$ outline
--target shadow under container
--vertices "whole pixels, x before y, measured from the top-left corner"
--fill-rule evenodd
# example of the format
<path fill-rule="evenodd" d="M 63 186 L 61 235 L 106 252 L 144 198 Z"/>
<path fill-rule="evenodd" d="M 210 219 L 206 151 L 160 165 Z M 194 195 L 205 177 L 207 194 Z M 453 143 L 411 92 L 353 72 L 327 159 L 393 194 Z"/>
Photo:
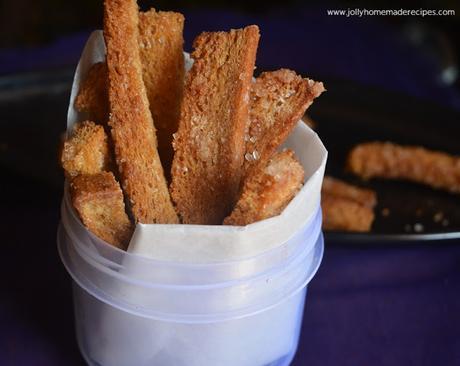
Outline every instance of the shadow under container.
<path fill-rule="evenodd" d="M 73 293 L 77 339 L 81 352 L 89 365 L 112 366 L 134 365 L 139 366 L 204 366 L 208 365 L 231 366 L 269 366 L 290 365 L 297 348 L 308 284 L 320 265 L 324 247 L 321 229 L 321 212 L 319 207 L 305 226 L 284 243 L 260 254 L 243 260 L 202 264 L 161 261 L 122 251 L 98 239 L 85 228 L 77 217 L 66 194 L 62 206 L 62 218 L 58 233 L 58 247 L 61 258 L 73 281 Z"/>

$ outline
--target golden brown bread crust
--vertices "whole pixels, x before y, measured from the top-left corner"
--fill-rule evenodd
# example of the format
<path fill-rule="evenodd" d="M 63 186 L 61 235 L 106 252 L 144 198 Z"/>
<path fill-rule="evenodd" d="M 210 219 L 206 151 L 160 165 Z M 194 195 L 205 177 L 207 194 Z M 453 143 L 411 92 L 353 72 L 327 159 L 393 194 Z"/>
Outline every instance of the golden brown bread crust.
<path fill-rule="evenodd" d="M 250 26 L 243 29 L 226 32 L 202 33 L 194 42 L 195 50 L 192 55 L 195 63 L 186 77 L 184 94 L 178 131 L 175 135 L 173 145 L 175 152 L 172 169 L 171 193 L 182 222 L 188 224 L 220 224 L 232 209 L 237 197 L 244 157 L 244 138 L 247 127 L 249 91 L 255 62 L 256 51 L 259 38 L 258 26 Z"/>
<path fill-rule="evenodd" d="M 107 242 L 121 249 L 126 250 L 134 228 L 127 215 L 125 209 L 122 192 L 118 183 L 111 172 L 101 172 L 101 173 L 90 175 L 80 175 L 71 179 L 70 191 L 72 202 L 84 225 L 97 236 Z"/>
<path fill-rule="evenodd" d="M 301 188 L 304 180 L 304 171 L 302 166 L 295 158 L 293 151 L 287 150 L 275 154 L 265 167 L 254 169 L 244 182 L 240 198 L 231 214 L 224 221 L 224 225 L 236 225 L 243 226 L 264 219 L 279 215 Z"/>
<path fill-rule="evenodd" d="M 106 62 L 100 62 L 91 66 L 86 76 L 81 83 L 79 91 L 74 104 L 75 107 L 78 111 L 87 113 L 89 119 L 93 120 L 101 124 L 107 124 L 109 110 L 108 101 L 107 70 Z"/>
<path fill-rule="evenodd" d="M 413 146 L 402 146 L 387 142 L 371 142 L 358 145 L 353 148 L 348 157 L 347 165 L 349 170 L 355 174 L 365 179 L 376 177 L 391 179 L 402 179 L 428 185 L 434 188 L 446 190 L 452 193 L 460 193 L 460 157 L 453 156 L 445 153 L 435 151 L 431 151 L 421 147 Z"/>
<path fill-rule="evenodd" d="M 98 125 L 91 121 L 84 121 L 75 125 L 70 137 L 63 143 L 61 154 L 61 164 L 67 177 L 70 178 L 80 174 L 94 174 L 110 169 L 111 161 L 107 136 L 102 126 Z"/>
<path fill-rule="evenodd" d="M 140 55 L 143 68 L 143 79 L 146 89 L 152 116 L 157 130 L 158 148 L 164 171 L 169 180 L 173 154 L 172 141 L 173 135 L 177 130 L 179 119 L 184 80 L 183 32 L 184 18 L 182 14 L 173 12 L 158 12 L 153 9 L 139 14 L 139 37 Z"/>
<path fill-rule="evenodd" d="M 246 152 L 244 164 L 244 169 L 247 174 L 253 166 L 260 164 L 264 165 L 277 149 L 286 139 L 292 130 L 316 97 L 317 97 L 325 90 L 322 83 L 302 78 L 293 71 L 285 69 L 262 73 L 252 85 L 250 96 L 250 121 L 249 132 L 246 138 Z"/>
<path fill-rule="evenodd" d="M 357 202 L 350 199 L 323 193 L 321 200 L 323 219 L 323 230 L 340 231 L 345 231 L 366 232 L 370 231 L 374 217 L 374 213 L 372 209 Z"/>
<path fill-rule="evenodd" d="M 325 176 L 323 181 L 322 188 L 322 194 L 333 196 L 340 198 L 349 199 L 357 203 L 370 208 L 374 208 L 377 203 L 377 196 L 374 190 L 359 187 L 352 185 L 340 180 L 329 176 Z"/>
<path fill-rule="evenodd" d="M 109 94 L 110 114 L 109 123 L 113 140 L 116 160 L 123 188 L 130 203 L 133 216 L 136 222 L 149 223 L 177 223 L 178 219 L 171 202 L 166 181 L 158 154 L 155 130 L 142 77 L 142 67 L 140 59 L 138 41 L 139 36 L 138 21 L 138 8 L 135 0 L 106 0 L 104 8 L 104 35 L 107 48 L 107 59 L 109 82 Z"/>

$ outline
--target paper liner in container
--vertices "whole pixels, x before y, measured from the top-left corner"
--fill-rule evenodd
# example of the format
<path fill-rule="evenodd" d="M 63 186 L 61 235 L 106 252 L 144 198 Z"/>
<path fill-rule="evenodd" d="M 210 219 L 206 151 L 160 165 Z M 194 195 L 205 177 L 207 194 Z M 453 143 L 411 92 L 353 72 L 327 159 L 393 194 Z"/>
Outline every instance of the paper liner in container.
<path fill-rule="evenodd" d="M 262 273 L 267 274 L 272 266 L 279 266 L 280 258 L 292 259 L 296 254 L 303 259 L 302 266 L 317 266 L 318 254 L 313 249 L 317 240 L 310 240 L 298 254 L 299 241 L 306 240 L 307 235 L 319 235 L 321 219 L 318 218 L 321 186 L 327 157 L 327 152 L 317 135 L 300 121 L 284 146 L 294 150 L 305 171 L 305 183 L 301 190 L 285 209 L 281 215 L 243 227 L 222 226 L 138 224 L 130 243 L 127 254 L 116 250 L 119 275 L 133 280 L 125 282 L 114 281 L 109 278 L 96 284 L 117 301 L 101 310 L 95 331 L 100 341 L 89 346 L 94 359 L 101 365 L 126 365 L 133 361 L 133 354 L 126 354 L 127 347 L 136 354 L 136 365 L 153 364 L 200 365 L 213 359 L 220 365 L 264 365 L 282 356 L 293 345 L 280 341 L 265 348 L 271 337 L 283 337 L 285 332 L 292 332 L 296 324 L 289 324 L 289 314 L 298 311 L 299 300 L 288 307 L 289 301 L 276 312 L 266 311 L 264 316 L 248 317 L 246 321 L 229 321 L 244 310 L 249 314 L 251 309 L 267 309 L 276 302 L 271 294 L 279 287 L 286 287 L 286 292 L 276 291 L 281 299 L 288 293 L 289 288 L 283 284 L 297 285 L 295 276 L 301 277 L 298 272 L 287 273 L 271 283 L 262 276 L 260 285 L 252 286 L 249 292 L 243 279 L 255 278 Z M 68 131 L 77 122 L 87 117 L 74 109 L 74 102 L 82 79 L 94 63 L 105 60 L 105 46 L 101 31 L 94 31 L 88 40 L 75 73 L 68 113 Z M 133 285 L 132 281 L 184 286 L 201 286 L 220 289 L 206 296 L 192 295 L 181 299 L 155 291 L 146 292 Z M 105 243 L 101 242 L 80 225 L 75 235 L 93 245 L 96 251 L 103 252 Z M 188 272 L 174 270 L 175 266 L 162 266 L 165 262 L 179 265 L 205 266 L 206 270 L 195 270 L 193 276 Z M 182 326 L 165 323 L 168 314 L 189 314 L 181 318 Z M 238 335 L 253 332 L 259 330 L 253 340 L 243 339 Z M 193 318 L 205 319 L 206 326 L 194 324 Z M 237 353 L 242 350 L 252 350 L 251 358 Z M 140 256 L 156 261 L 154 268 L 148 260 L 143 264 Z M 186 69 L 193 63 L 185 53 Z M 215 264 L 220 267 L 210 275 L 209 269 Z M 200 358 L 199 349 L 205 350 L 206 359 Z M 68 200 L 63 210 L 73 211 Z M 148 323 L 140 315 L 156 319 Z M 237 284 L 233 286 L 221 286 L 222 282 Z M 276 251 L 276 256 L 264 255 Z M 141 335 L 145 342 L 138 339 L 136 334 Z M 148 312 L 155 307 L 156 312 Z"/>

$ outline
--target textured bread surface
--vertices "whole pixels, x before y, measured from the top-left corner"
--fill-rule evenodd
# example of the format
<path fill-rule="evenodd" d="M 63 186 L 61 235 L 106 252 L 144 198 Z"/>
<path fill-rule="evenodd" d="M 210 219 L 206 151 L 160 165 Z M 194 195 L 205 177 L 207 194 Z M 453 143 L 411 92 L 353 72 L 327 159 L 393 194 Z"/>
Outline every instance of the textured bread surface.
<path fill-rule="evenodd" d="M 292 130 L 316 97 L 317 97 L 325 90 L 322 83 L 303 78 L 290 70 L 283 69 L 272 72 L 266 72 L 261 74 L 252 85 L 250 96 L 250 121 L 249 132 L 246 138 L 244 169 L 246 173 L 254 166 L 265 163 L 274 154 L 276 150 L 286 139 Z"/>
<path fill-rule="evenodd" d="M 195 39 L 193 57 L 194 63 L 186 79 L 178 131 L 175 135 L 173 143 L 175 154 L 173 159 L 171 193 L 182 222 L 188 224 L 220 224 L 231 211 L 236 201 L 241 177 L 245 150 L 244 136 L 248 125 L 248 111 L 249 91 L 254 67 L 259 34 L 258 26 L 249 26 L 245 28 L 226 32 L 203 33 Z"/>
<path fill-rule="evenodd" d="M 342 198 L 349 199 L 357 203 L 367 207 L 372 208 L 377 204 L 377 196 L 374 190 L 359 187 L 329 176 L 325 176 L 323 181 L 322 188 L 322 194 L 325 194 Z"/>
<path fill-rule="evenodd" d="M 244 182 L 240 198 L 231 214 L 224 221 L 224 225 L 237 225 L 242 226 L 275 216 L 280 214 L 301 188 L 304 180 L 304 171 L 302 166 L 295 158 L 293 151 L 287 150 L 275 154 L 265 167 L 254 169 Z"/>
<path fill-rule="evenodd" d="M 183 14 L 172 12 L 158 12 L 153 9 L 139 14 L 139 40 L 140 54 L 143 70 L 143 80 L 145 85 L 151 111 L 157 132 L 158 149 L 165 173 L 169 177 L 173 157 L 172 136 L 177 130 L 178 126 L 184 79 L 183 33 L 184 19 Z"/>
<path fill-rule="evenodd" d="M 322 194 L 321 203 L 323 218 L 323 229 L 333 231 L 345 231 L 366 232 L 370 231 L 374 217 L 374 213 L 372 208 L 363 205 L 355 201 L 350 199 L 327 194 Z"/>
<path fill-rule="evenodd" d="M 177 130 L 183 86 L 184 72 L 183 41 L 183 32 L 184 18 L 182 14 L 173 12 L 158 12 L 153 9 L 146 12 L 139 12 L 139 37 L 138 41 L 143 74 L 143 80 L 145 85 L 151 113 L 157 130 L 158 148 L 165 173 L 169 173 L 173 156 L 172 141 L 172 134 Z M 78 111 L 88 113 L 89 117 L 102 124 L 107 123 L 109 110 L 107 65 L 105 61 L 92 65 L 82 82 L 75 103 L 75 107 Z"/>
<path fill-rule="evenodd" d="M 115 179 L 112 173 L 108 172 L 97 173 L 99 174 L 87 175 L 79 175 L 71 180 L 70 191 L 72 202 L 84 225 L 97 236 L 103 240 L 121 249 L 126 249 L 134 229 L 125 211 L 125 207 L 123 199 L 123 195 L 119 184 Z"/>
<path fill-rule="evenodd" d="M 376 177 L 388 179 L 396 179 L 407 180 L 427 185 L 438 189 L 442 189 L 454 193 L 460 193 L 460 157 L 453 156 L 442 152 L 433 151 L 417 146 L 403 146 L 388 142 L 371 142 L 358 145 L 353 148 L 348 157 L 347 164 L 349 170 L 355 174 L 365 179 Z"/>
<path fill-rule="evenodd" d="M 142 68 L 139 51 L 138 7 L 135 0 L 106 0 L 104 8 L 104 34 L 107 51 L 110 115 L 109 120 L 116 159 L 123 189 L 128 199 L 133 216 L 136 222 L 147 223 L 177 223 L 178 219 L 173 207 L 169 194 L 165 177 L 158 153 L 156 135 L 145 88 L 142 78 Z"/>
<path fill-rule="evenodd" d="M 95 174 L 109 169 L 111 162 L 107 136 L 102 126 L 98 125 L 91 121 L 85 121 L 76 124 L 69 138 L 64 142 L 61 153 L 61 164 L 67 177 L 70 178 L 80 174 Z"/>
<path fill-rule="evenodd" d="M 105 124 L 107 123 L 109 111 L 108 100 L 107 71 L 107 67 L 105 62 L 100 62 L 91 66 L 87 74 L 81 83 L 77 97 L 76 97 L 74 105 L 77 110 L 88 114 L 88 118 L 101 124 Z"/>

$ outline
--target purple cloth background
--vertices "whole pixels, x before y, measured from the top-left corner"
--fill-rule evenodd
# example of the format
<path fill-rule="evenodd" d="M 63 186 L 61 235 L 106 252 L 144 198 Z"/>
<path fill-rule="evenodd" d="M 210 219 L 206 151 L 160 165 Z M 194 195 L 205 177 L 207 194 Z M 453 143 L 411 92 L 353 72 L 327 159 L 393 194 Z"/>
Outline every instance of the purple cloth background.
<path fill-rule="evenodd" d="M 422 245 L 418 243 L 396 247 L 341 247 L 329 242 L 326 246 L 324 261 L 309 288 L 299 349 L 293 365 L 460 365 L 460 243 Z M 7 172 L 2 172 L 0 183 L 2 193 L 0 208 L 2 245 L 5 249 L 0 274 L 2 293 L 0 301 L 0 365 L 82 365 L 82 360 L 74 343 L 70 280 L 57 257 L 55 236 L 59 213 L 60 193 L 38 185 L 33 182 L 11 181 Z M 455 89 L 441 86 L 436 82 L 436 66 L 406 43 L 392 30 L 372 19 L 349 19 L 325 16 L 325 9 L 273 13 L 257 17 L 225 12 L 187 12 L 186 41 L 189 49 L 193 38 L 199 31 L 236 27 L 250 23 L 260 24 L 262 35 L 258 58 L 258 70 L 291 67 L 313 78 L 342 78 L 412 95 L 455 108 L 460 108 L 459 95 Z M 60 39 L 48 46 L 30 49 L 0 50 L 0 74 L 51 69 L 75 65 L 88 34 L 84 32 Z M 21 226 L 22 221 L 31 223 L 26 229 Z"/>

